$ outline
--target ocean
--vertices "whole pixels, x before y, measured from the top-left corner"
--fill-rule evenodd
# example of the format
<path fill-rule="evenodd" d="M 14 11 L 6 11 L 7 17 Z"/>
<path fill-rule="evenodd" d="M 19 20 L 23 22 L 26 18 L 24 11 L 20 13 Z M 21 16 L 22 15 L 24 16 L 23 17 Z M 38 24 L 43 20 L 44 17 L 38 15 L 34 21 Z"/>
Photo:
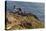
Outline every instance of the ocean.
<path fill-rule="evenodd" d="M 34 14 L 43 22 L 44 22 L 45 16 L 45 5 L 44 7 L 45 4 L 44 3 L 34 2 L 27 2 L 15 1 L 7 1 L 7 6 L 6 4 L 7 8 L 7 9 L 9 12 L 8 8 L 9 9 L 13 11 L 14 11 L 14 4 L 16 9 L 17 6 L 17 8 L 21 8 L 23 12 L 25 11 L 26 12 L 30 12 Z"/>

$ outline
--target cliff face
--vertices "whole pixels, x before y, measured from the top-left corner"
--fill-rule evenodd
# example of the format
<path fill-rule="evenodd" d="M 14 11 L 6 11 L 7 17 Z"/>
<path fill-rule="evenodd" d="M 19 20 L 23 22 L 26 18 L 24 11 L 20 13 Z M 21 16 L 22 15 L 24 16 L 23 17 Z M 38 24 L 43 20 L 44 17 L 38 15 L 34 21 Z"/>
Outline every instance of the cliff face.
<path fill-rule="evenodd" d="M 44 24 L 38 20 L 38 19 L 33 16 L 35 15 L 25 15 L 27 16 L 18 15 L 18 13 L 14 14 L 15 13 L 6 13 L 7 15 L 6 16 L 7 20 L 6 21 L 6 29 L 27 29 L 40 28 L 44 28 Z"/>

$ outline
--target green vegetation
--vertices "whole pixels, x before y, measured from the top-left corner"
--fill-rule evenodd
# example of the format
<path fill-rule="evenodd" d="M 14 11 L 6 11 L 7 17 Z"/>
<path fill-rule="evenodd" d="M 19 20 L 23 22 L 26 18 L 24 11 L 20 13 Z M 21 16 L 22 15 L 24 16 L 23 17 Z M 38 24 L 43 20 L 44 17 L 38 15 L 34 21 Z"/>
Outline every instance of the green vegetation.
<path fill-rule="evenodd" d="M 23 16 L 11 13 L 11 14 L 9 13 L 8 15 L 7 13 L 7 18 L 10 23 L 11 21 L 11 23 L 10 25 L 7 21 L 7 28 L 6 29 L 11 29 L 9 30 L 14 29 L 29 29 L 40 28 L 44 28 L 44 24 L 38 20 L 33 16 L 27 15 L 29 16 Z M 9 28 L 9 27 L 10 27 L 11 28 Z"/>

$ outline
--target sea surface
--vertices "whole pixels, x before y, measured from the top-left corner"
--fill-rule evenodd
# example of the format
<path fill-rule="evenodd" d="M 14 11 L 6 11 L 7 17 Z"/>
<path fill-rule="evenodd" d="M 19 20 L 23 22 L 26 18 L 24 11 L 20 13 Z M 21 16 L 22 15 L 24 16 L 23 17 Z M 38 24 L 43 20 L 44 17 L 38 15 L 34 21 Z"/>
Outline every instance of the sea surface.
<path fill-rule="evenodd" d="M 14 10 L 14 6 L 15 4 L 15 8 L 21 8 L 23 12 L 26 11 L 24 12 L 29 12 L 35 14 L 43 23 L 45 18 L 44 19 L 45 14 L 44 16 L 45 12 L 44 7 L 44 3 L 34 2 L 26 2 L 14 1 L 7 1 L 7 6 L 6 4 L 8 12 L 9 10 L 8 9 L 12 10 L 13 12 Z"/>

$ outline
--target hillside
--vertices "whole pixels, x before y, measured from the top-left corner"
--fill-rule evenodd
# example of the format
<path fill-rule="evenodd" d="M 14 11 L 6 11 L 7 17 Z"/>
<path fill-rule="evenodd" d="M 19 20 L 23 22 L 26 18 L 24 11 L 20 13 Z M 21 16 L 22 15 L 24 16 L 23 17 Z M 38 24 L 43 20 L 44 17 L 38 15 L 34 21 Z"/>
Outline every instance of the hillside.
<path fill-rule="evenodd" d="M 6 27 L 4 28 L 12 30 L 10 29 L 16 29 L 14 30 L 19 29 L 29 29 L 40 28 L 44 28 L 44 24 L 37 19 L 32 15 L 33 16 L 30 15 L 24 16 L 12 13 L 5 13 L 7 14 L 6 17 Z"/>

